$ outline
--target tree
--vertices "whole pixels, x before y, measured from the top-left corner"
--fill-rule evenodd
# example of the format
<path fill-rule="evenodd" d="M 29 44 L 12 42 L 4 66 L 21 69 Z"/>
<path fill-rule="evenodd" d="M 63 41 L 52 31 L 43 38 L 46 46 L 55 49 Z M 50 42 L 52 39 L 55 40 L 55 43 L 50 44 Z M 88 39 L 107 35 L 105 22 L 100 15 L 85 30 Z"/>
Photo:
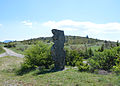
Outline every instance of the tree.
<path fill-rule="evenodd" d="M 94 55 L 92 49 L 90 47 L 88 50 L 89 57 L 92 57 Z"/>
<path fill-rule="evenodd" d="M 119 46 L 119 41 L 118 39 L 116 45 Z"/>
<path fill-rule="evenodd" d="M 102 44 L 102 45 L 98 50 L 98 51 L 103 52 L 104 50 L 104 44 Z"/>
<path fill-rule="evenodd" d="M 87 34 L 86 38 L 89 38 Z"/>

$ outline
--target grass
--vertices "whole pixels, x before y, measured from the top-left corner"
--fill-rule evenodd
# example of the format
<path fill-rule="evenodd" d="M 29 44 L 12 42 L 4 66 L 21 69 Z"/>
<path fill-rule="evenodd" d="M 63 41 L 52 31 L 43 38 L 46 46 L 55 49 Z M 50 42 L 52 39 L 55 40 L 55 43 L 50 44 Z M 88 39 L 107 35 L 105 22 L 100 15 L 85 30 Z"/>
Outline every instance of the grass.
<path fill-rule="evenodd" d="M 4 47 L 4 44 L 2 43 L 0 43 L 0 46 L 3 47 Z"/>
<path fill-rule="evenodd" d="M 29 48 L 31 45 L 28 45 L 27 44 L 26 45 L 19 42 L 16 42 L 16 47 L 8 48 L 14 51 L 15 52 L 20 54 L 23 54 L 24 55 L 25 53 L 24 52 L 26 49 Z M 72 49 L 73 50 L 73 49 L 78 49 L 79 50 L 80 49 L 80 50 L 84 50 L 85 47 L 85 44 L 71 44 L 71 45 L 65 45 L 65 48 Z M 100 46 L 98 46 L 97 45 L 95 46 L 95 45 L 90 45 L 90 44 L 87 44 L 86 46 L 89 48 L 91 47 L 92 50 L 94 51 L 94 50 L 98 50 L 100 48 Z M 1 44 L 1 46 L 4 46 L 4 44 Z M 72 48 L 74 48 L 72 49 Z M 50 43 L 51 44 L 51 43 Z"/>
<path fill-rule="evenodd" d="M 0 54 L 4 53 L 5 51 L 0 45 Z"/>
<path fill-rule="evenodd" d="M 16 47 L 8 48 L 10 49 L 17 53 L 22 54 L 24 55 L 24 51 L 32 45 L 16 45 Z"/>
<path fill-rule="evenodd" d="M 85 44 L 87 45 L 83 44 L 76 44 L 72 45 L 65 45 L 65 48 L 71 49 L 72 47 L 76 49 L 78 49 L 85 48 L 86 45 L 88 47 L 86 48 L 90 48 L 94 51 L 97 50 L 102 46 L 100 45 L 95 45 Z M 84 49 L 82 49 L 82 50 L 83 50 Z"/>
<path fill-rule="evenodd" d="M 6 57 L 1 57 L 0 60 L 0 86 L 120 86 L 120 81 L 119 83 L 120 77 L 120 76 L 117 76 L 113 74 L 107 75 L 100 75 L 89 73 L 84 72 L 80 72 L 76 70 L 71 67 L 69 67 L 69 69 L 62 71 L 57 72 L 53 72 L 47 73 L 49 72 L 44 72 L 41 74 L 39 73 L 42 73 L 38 70 L 33 71 L 29 72 L 31 73 L 25 74 L 22 76 L 16 75 L 16 71 L 19 67 L 20 69 L 20 63 L 24 61 L 23 60 L 22 58 L 8 56 Z"/>
<path fill-rule="evenodd" d="M 93 51 L 97 50 L 102 46 L 91 46 L 91 48 Z"/>

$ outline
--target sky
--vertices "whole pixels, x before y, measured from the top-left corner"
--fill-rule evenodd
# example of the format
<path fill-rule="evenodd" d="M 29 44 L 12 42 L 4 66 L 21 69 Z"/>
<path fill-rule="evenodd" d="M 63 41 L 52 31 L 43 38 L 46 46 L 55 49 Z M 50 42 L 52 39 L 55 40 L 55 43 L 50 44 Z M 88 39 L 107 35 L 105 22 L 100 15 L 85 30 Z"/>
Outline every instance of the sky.
<path fill-rule="evenodd" d="M 115 41 L 120 40 L 120 0 L 0 0 L 0 41 L 9 40 L 24 40 L 34 38 L 43 37 L 47 37 L 52 36 L 51 30 L 54 29 L 64 30 L 65 35 L 79 36 L 83 36 L 84 38 L 87 34 L 90 38 Z"/>

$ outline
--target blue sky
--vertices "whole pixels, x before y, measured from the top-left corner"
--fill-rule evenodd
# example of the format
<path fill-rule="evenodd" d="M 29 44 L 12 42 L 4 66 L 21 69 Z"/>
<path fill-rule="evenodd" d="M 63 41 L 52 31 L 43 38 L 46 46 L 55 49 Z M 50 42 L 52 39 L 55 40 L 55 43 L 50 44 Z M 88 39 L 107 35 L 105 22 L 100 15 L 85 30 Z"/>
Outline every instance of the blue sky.
<path fill-rule="evenodd" d="M 107 40 L 112 40 L 117 41 L 115 40 L 120 40 L 120 35 L 119 37 L 120 31 L 120 4 L 120 0 L 0 0 L 0 41 L 7 40 L 21 40 L 40 37 L 52 36 L 51 29 L 55 28 L 59 29 L 64 30 L 66 35 L 71 35 L 84 36 L 88 35 L 89 37 Z"/>

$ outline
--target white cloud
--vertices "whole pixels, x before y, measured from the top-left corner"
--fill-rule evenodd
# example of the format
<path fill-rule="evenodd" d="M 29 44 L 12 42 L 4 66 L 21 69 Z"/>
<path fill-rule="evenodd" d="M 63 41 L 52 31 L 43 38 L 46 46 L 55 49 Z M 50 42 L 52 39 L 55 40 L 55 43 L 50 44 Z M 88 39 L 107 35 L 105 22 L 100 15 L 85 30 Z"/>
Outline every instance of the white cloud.
<path fill-rule="evenodd" d="M 84 36 L 88 35 L 93 38 L 105 39 L 112 40 L 118 40 L 116 39 L 120 40 L 120 38 L 118 38 L 118 36 L 120 33 L 120 23 L 116 22 L 102 24 L 98 24 L 91 22 L 84 22 L 69 20 L 64 20 L 60 21 L 57 21 L 59 22 L 53 21 L 44 22 L 42 25 L 48 28 L 55 29 L 57 29 L 64 30 L 67 35 L 75 35 Z"/>
<path fill-rule="evenodd" d="M 79 26 L 79 23 L 77 22 L 75 22 L 71 20 L 65 20 L 57 22 L 53 21 L 50 21 L 43 23 L 43 26 L 46 26 L 50 28 L 55 28 L 68 31 L 77 30 L 77 28 L 75 27 Z"/>
<path fill-rule="evenodd" d="M 83 22 L 68 20 L 65 20 L 56 22 L 54 21 L 50 21 L 43 23 L 43 25 L 48 27 L 51 28 L 55 28 L 69 31 L 80 30 L 82 30 L 82 32 L 87 33 L 92 33 L 96 34 L 103 33 L 114 33 L 112 32 L 118 33 L 119 32 L 120 34 L 120 23 L 115 22 L 113 23 L 102 24 L 98 24 L 91 22 Z"/>
<path fill-rule="evenodd" d="M 24 25 L 29 27 L 32 28 L 33 23 L 28 21 L 23 21 L 20 23 L 24 24 Z"/>

